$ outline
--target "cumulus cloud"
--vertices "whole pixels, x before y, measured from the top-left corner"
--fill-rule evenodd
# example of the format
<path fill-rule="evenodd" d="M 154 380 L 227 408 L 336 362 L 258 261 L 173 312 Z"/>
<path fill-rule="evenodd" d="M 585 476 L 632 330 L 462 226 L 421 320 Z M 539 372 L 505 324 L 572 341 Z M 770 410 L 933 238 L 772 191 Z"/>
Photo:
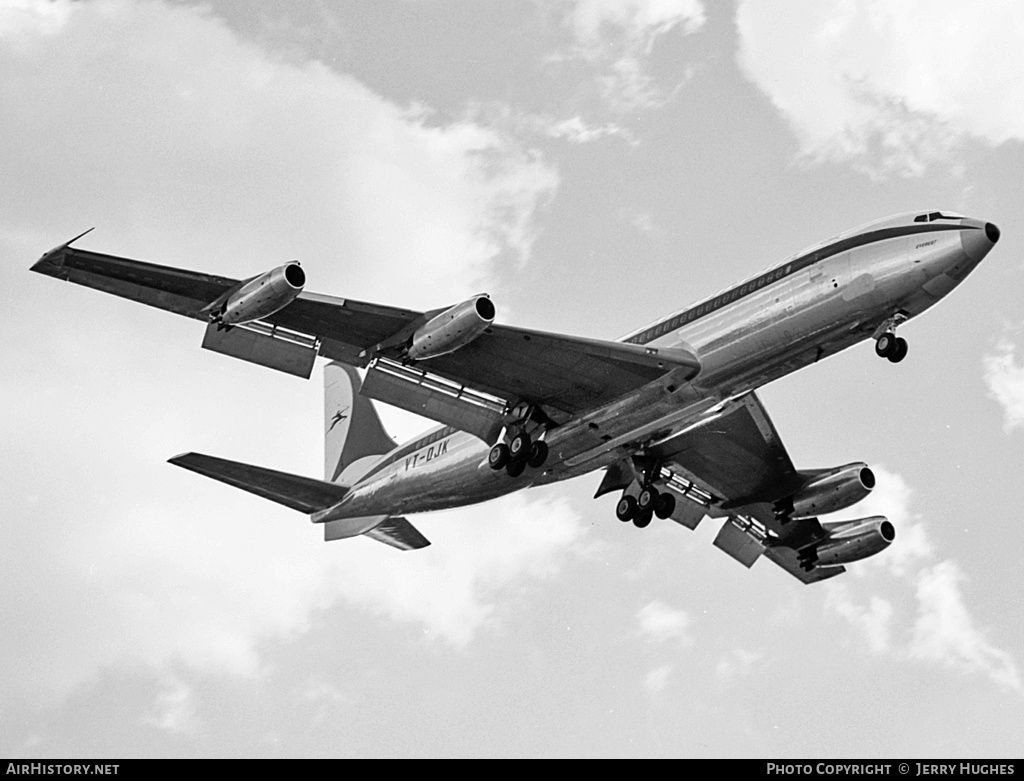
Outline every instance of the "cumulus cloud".
<path fill-rule="evenodd" d="M 857 516 L 880 514 L 888 517 L 897 528 L 897 540 L 885 551 L 857 565 L 846 577 L 825 583 L 826 606 L 851 624 L 863 638 L 872 653 L 893 655 L 910 660 L 938 663 L 953 669 L 984 674 L 1000 686 L 1024 692 L 1016 663 L 1009 654 L 993 645 L 977 626 L 967 607 L 961 586 L 965 578 L 954 559 L 937 560 L 938 553 L 928 537 L 925 522 L 912 508 L 913 492 L 901 476 L 880 466 L 874 468 L 878 480 L 877 489 L 865 500 L 850 511 Z M 870 592 L 879 583 L 885 584 L 884 595 Z M 913 625 L 911 633 L 899 631 L 898 627 Z"/>
<path fill-rule="evenodd" d="M 724 680 L 728 680 L 750 674 L 754 669 L 764 658 L 763 653 L 747 650 L 740 647 L 732 650 L 717 662 L 715 669 L 717 675 Z"/>
<path fill-rule="evenodd" d="M 1024 98 L 1024 82 L 1019 77 L 1024 49 L 1024 6 L 1005 0 L 984 0 L 967 5 L 949 0 L 903 0 L 881 3 L 864 0 L 802 0 L 796 3 L 779 0 L 742 0 L 737 7 L 738 62 L 750 80 L 763 90 L 791 124 L 808 159 L 842 159 L 874 174 L 919 175 L 929 164 L 943 160 L 960 139 L 967 135 L 993 145 L 1024 137 L 1024 118 L 1015 108 Z"/>
<path fill-rule="evenodd" d="M 701 29 L 705 21 L 703 6 L 698 0 L 566 0 L 555 7 L 561 8 L 563 25 L 572 32 L 574 44 L 569 59 L 581 59 L 599 68 L 598 82 L 607 105 L 619 111 L 658 107 L 671 97 L 672 89 L 661 87 L 650 72 L 649 59 L 657 40 L 675 29 L 689 35 Z"/>
<path fill-rule="evenodd" d="M 984 378 L 989 390 L 989 396 L 1002 407 L 1004 415 L 1004 430 L 1008 435 L 1013 429 L 1024 426 L 1024 367 L 1016 361 L 1014 344 L 1004 338 L 997 346 L 994 352 L 984 356 Z"/>
<path fill-rule="evenodd" d="M 691 645 L 693 641 L 690 631 L 692 620 L 686 611 L 674 609 L 660 600 L 655 600 L 646 605 L 637 614 L 640 635 L 650 640 L 659 642 L 676 641 L 685 646 Z"/>
<path fill-rule="evenodd" d="M 301 258 L 317 290 L 428 309 L 477 291 L 498 263 L 525 261 L 536 233 L 536 214 L 559 184 L 557 172 L 537 153 L 496 129 L 469 119 L 441 124 L 425 108 L 393 105 L 356 80 L 315 63 L 285 62 L 240 38 L 205 7 L 111 0 L 80 3 L 19 1 L 0 4 L 0 106 L 0 167 L 6 175 L 0 201 L 4 250 L 29 260 L 76 228 L 101 224 L 89 247 L 234 276 L 250 275 L 288 258 Z M 9 630 L 0 640 L 7 671 L 0 683 L 0 702 L 12 694 L 66 693 L 107 665 L 144 663 L 160 670 L 175 665 L 248 676 L 261 670 L 260 641 L 287 640 L 307 630 L 312 615 L 338 604 L 354 605 L 461 649 L 483 628 L 501 626 L 495 595 L 553 576 L 584 532 L 568 503 L 533 494 L 436 517 L 447 524 L 428 550 L 405 555 L 365 539 L 324 545 L 302 518 L 235 492 L 217 493 L 195 518 L 182 512 L 189 496 L 167 497 L 168 471 L 152 484 L 147 470 L 181 449 L 179 435 L 244 429 L 267 417 L 268 398 L 249 389 L 223 391 L 216 414 L 200 403 L 201 394 L 178 385 L 185 353 L 171 340 L 114 383 L 137 334 L 153 332 L 153 312 L 25 273 L 19 265 L 4 328 L 39 327 L 30 312 L 53 311 L 60 295 L 60 317 L 40 340 L 24 339 L 6 355 L 13 380 L 3 385 L 5 408 L 19 411 L 2 458 L 4 503 L 20 521 L 2 529 L 4 583 L 0 603 Z M 191 693 L 169 677 L 149 721 L 171 732 L 191 729 Z M 291 409 L 302 389 L 290 384 L 275 416 L 295 430 Z M 281 441 L 282 469 L 303 448 Z M 78 415 L 68 398 L 88 397 L 91 415 Z M 268 390 L 282 379 L 258 375 Z M 60 472 L 60 491 L 49 477 Z"/>

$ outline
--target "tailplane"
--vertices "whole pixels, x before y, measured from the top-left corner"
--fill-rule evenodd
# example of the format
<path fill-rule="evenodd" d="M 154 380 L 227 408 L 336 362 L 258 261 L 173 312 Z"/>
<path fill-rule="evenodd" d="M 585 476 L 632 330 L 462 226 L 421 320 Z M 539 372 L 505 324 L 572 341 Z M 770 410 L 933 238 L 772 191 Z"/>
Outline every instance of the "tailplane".
<path fill-rule="evenodd" d="M 396 448 L 397 444 L 385 431 L 371 401 L 359 395 L 361 380 L 356 370 L 352 367 L 336 362 L 325 366 L 324 372 L 325 454 L 325 479 L 335 483 L 345 471 L 363 473 L 362 465 L 350 470 L 353 465 L 369 457 L 382 455 Z"/>

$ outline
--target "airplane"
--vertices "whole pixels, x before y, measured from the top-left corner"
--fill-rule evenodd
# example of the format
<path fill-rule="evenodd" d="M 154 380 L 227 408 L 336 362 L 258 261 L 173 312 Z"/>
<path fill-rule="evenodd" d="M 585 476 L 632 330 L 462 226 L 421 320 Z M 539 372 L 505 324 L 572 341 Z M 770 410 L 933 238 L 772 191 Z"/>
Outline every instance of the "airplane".
<path fill-rule="evenodd" d="M 895 330 L 945 297 L 986 257 L 1001 235 L 994 223 L 940 211 L 923 211 L 881 219 L 821 242 L 716 295 L 703 299 L 612 342 L 496 324 L 496 308 L 486 293 L 451 306 L 423 312 L 305 292 L 306 272 L 294 261 L 248 279 L 238 280 L 73 248 L 77 237 L 44 254 L 31 270 L 206 322 L 203 348 L 308 379 L 319 355 L 330 360 L 324 368 L 325 470 L 321 480 L 191 452 L 169 459 L 170 463 L 300 511 L 322 526 L 326 542 L 363 535 L 406 551 L 431 544 L 404 516 L 474 504 L 519 490 L 605 470 L 594 498 L 617 492 L 616 517 L 643 529 L 657 516 L 694 530 L 704 518 L 724 520 L 713 544 L 748 568 L 763 555 L 806 584 L 844 573 L 845 565 L 879 553 L 895 539 L 894 525 L 883 516 L 824 523 L 818 517 L 852 506 L 872 492 L 876 477 L 863 461 L 826 469 L 796 470 L 756 391 L 759 387 L 870 338 L 879 357 L 897 364 L 907 356 L 908 344 Z M 372 401 L 412 411 L 441 425 L 400 446 L 385 432 Z"/>

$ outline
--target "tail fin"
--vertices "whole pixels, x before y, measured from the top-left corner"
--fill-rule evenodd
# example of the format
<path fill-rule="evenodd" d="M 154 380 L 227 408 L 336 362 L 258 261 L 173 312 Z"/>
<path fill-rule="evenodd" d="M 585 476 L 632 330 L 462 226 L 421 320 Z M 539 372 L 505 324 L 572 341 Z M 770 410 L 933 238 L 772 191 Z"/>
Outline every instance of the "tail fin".
<path fill-rule="evenodd" d="M 325 365 L 324 373 L 325 447 L 325 478 L 334 483 L 346 469 L 359 459 L 386 453 L 397 447 L 397 443 L 386 433 L 370 400 L 359 395 L 361 380 L 355 368 L 336 362 Z"/>

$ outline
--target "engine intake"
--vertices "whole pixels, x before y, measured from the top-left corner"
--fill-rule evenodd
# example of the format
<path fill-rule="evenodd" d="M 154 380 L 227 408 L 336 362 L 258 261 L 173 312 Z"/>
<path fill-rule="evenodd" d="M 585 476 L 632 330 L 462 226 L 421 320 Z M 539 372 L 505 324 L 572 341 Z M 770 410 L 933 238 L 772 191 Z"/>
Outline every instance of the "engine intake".
<path fill-rule="evenodd" d="M 777 511 L 791 519 L 806 519 L 844 509 L 865 498 L 875 486 L 876 480 L 872 471 L 865 463 L 857 462 L 825 471 L 814 476 L 799 489 L 793 496 L 779 504 Z"/>
<path fill-rule="evenodd" d="M 467 345 L 481 335 L 487 327 L 491 325 L 495 316 L 495 308 L 488 295 L 480 295 L 454 306 L 430 320 L 413 334 L 407 354 L 411 360 L 423 360 L 448 354 Z"/>
<path fill-rule="evenodd" d="M 274 269 L 247 282 L 230 296 L 214 321 L 226 326 L 231 326 L 251 322 L 265 318 L 284 308 L 301 293 L 306 280 L 305 274 L 298 262 L 292 262 Z"/>
<path fill-rule="evenodd" d="M 883 516 L 874 516 L 868 518 L 836 523 L 824 524 L 823 527 L 828 534 L 827 538 L 816 546 L 817 559 L 814 563 L 818 566 L 832 566 L 844 564 L 863 559 L 881 552 L 895 539 L 894 525 Z"/>

